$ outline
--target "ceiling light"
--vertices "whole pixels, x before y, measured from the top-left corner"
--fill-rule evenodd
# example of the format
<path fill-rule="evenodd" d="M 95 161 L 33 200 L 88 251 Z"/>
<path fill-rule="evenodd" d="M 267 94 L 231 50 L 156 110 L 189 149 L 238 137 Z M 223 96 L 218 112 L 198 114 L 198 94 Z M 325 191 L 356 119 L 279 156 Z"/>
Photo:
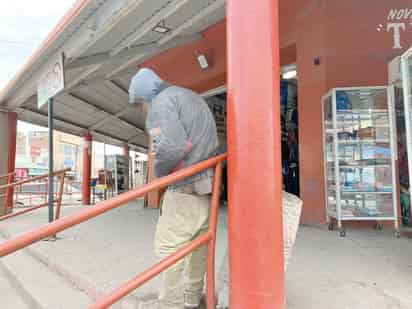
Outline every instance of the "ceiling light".
<path fill-rule="evenodd" d="M 297 71 L 295 70 L 291 70 L 293 71 L 289 71 L 283 74 L 282 77 L 282 78 L 287 80 L 288 79 L 292 79 L 296 78 L 297 74 Z"/>
<path fill-rule="evenodd" d="M 201 68 L 203 70 L 207 69 L 209 66 L 206 56 L 204 54 L 200 54 L 198 57 L 198 61 Z"/>
<path fill-rule="evenodd" d="M 153 31 L 163 34 L 168 32 L 171 30 L 167 28 L 159 25 L 157 26 L 154 28 L 153 27 Z"/>
<path fill-rule="evenodd" d="M 153 31 L 163 34 L 164 34 L 170 31 L 170 30 L 167 26 L 166 28 L 166 24 L 164 20 L 162 20 L 157 26 L 153 28 Z"/>

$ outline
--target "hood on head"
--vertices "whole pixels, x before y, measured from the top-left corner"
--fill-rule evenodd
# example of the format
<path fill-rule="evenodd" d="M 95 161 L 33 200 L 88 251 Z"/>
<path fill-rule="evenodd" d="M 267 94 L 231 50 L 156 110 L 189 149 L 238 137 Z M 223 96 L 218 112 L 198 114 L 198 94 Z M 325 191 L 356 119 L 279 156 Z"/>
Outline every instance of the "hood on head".
<path fill-rule="evenodd" d="M 155 97 L 159 94 L 162 89 L 162 85 L 164 82 L 155 72 L 146 68 L 144 68 L 139 70 L 137 74 L 133 77 L 130 83 L 129 92 L 129 103 L 135 103 L 140 101 L 152 102 Z"/>

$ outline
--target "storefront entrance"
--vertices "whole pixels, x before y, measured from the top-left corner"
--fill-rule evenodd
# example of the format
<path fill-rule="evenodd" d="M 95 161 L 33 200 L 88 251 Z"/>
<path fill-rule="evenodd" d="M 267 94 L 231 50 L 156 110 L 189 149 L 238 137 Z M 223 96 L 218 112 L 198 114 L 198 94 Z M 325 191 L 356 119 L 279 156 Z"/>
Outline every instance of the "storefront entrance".
<path fill-rule="evenodd" d="M 282 77 L 280 85 L 281 109 L 282 143 L 282 165 L 283 187 L 285 191 L 293 194 L 299 196 L 300 192 L 299 152 L 299 142 L 298 138 L 299 134 L 298 117 L 298 86 L 296 65 L 282 67 Z M 226 115 L 227 111 L 226 104 L 227 100 L 226 87 L 223 86 L 204 93 L 203 96 L 208 104 L 215 118 L 217 126 L 219 140 L 221 145 L 219 151 L 223 152 L 227 149 L 226 128 Z M 222 196 L 224 200 L 226 196 L 224 187 Z"/>

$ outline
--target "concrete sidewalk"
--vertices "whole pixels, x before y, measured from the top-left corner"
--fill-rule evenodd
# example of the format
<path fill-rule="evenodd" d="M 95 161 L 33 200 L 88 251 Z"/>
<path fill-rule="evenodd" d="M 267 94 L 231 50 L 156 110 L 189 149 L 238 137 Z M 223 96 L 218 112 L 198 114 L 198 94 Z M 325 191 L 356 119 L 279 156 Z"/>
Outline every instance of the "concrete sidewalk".
<path fill-rule="evenodd" d="M 398 309 L 405 309 L 412 308 L 412 239 L 396 239 L 391 231 L 381 232 L 372 230 L 354 231 L 348 230 L 346 239 L 339 237 L 338 232 L 329 232 L 325 227 L 301 227 L 292 260 L 286 276 L 288 309 Z"/>
<path fill-rule="evenodd" d="M 25 256 L 12 255 L 3 259 L 3 272 L 0 264 L 0 290 L 9 296 L 0 300 L 0 307 L 16 309 L 23 308 L 84 308 L 103 294 L 111 291 L 157 261 L 153 251 L 153 237 L 158 215 L 158 210 L 142 209 L 142 203 L 138 201 L 59 234 L 59 240 L 55 242 L 40 242 L 25 250 Z M 288 309 L 385 309 L 412 308 L 412 241 L 408 239 L 397 239 L 389 233 L 373 231 L 348 231 L 347 238 L 340 238 L 337 233 L 328 232 L 325 227 L 301 227 L 293 257 L 286 275 Z M 0 223 L 0 238 L 10 237 L 32 229 L 47 222 L 47 208 Z M 137 304 L 142 300 L 152 299 L 156 297 L 159 281 L 155 279 L 142 287 L 113 308 L 137 308 Z M 226 209 L 221 209 L 218 230 L 217 257 L 217 270 L 222 261 L 226 245 Z M 63 207 L 63 216 L 79 211 L 81 207 Z M 25 279 L 31 271 L 31 280 Z M 25 264 L 25 267 L 19 267 L 19 263 Z M 33 307 L 30 303 L 36 303 L 37 307 Z M 57 297 L 48 297 L 51 293 Z"/>
<path fill-rule="evenodd" d="M 158 210 L 142 209 L 142 202 L 139 201 L 120 208 L 93 220 L 63 232 L 58 235 L 59 240 L 55 242 L 40 242 L 31 246 L 26 252 L 33 257 L 33 263 L 36 267 L 36 261 L 48 266 L 58 276 L 63 278 L 82 293 L 88 296 L 90 304 L 99 297 L 113 290 L 158 261 L 154 254 L 153 241 L 154 233 L 158 217 Z M 40 226 L 47 222 L 47 208 L 0 223 L 0 236 L 9 238 L 13 236 Z M 139 289 L 124 301 L 118 308 L 136 308 L 138 303 L 142 300 L 152 299 L 156 297 L 159 284 L 158 277 Z M 225 242 L 226 218 L 225 211 L 222 211 L 218 229 L 219 239 L 217 246 L 217 267 L 222 262 L 225 247 Z M 63 207 L 62 217 L 83 209 L 80 207 Z M 11 269 L 17 278 L 21 277 L 20 269 Z M 61 291 L 61 288 L 55 287 L 52 292 L 44 289 L 44 293 Z M 64 308 L 85 308 L 79 304 L 79 307 L 61 307 Z M 6 258 L 6 260 L 12 259 L 13 255 Z M 39 286 L 43 285 L 40 278 Z M 10 308 L 16 308 L 10 304 Z M 1 285 L 0 290 L 4 290 Z"/>

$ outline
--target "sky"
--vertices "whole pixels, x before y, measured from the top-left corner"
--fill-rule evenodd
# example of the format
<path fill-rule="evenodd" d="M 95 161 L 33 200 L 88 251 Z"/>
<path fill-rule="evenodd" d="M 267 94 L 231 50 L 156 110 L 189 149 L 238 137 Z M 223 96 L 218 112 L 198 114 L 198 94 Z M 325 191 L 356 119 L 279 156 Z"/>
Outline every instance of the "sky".
<path fill-rule="evenodd" d="M 7 84 L 25 64 L 47 36 L 53 29 L 64 15 L 74 4 L 78 0 L 13 0 L 9 1 L 5 0 L 0 0 L 0 92 Z M 47 131 L 47 128 L 42 127 L 19 121 L 18 124 L 18 131 L 26 133 L 30 131 Z M 106 154 L 118 154 L 122 153 L 121 148 L 109 145 L 106 145 Z"/>
<path fill-rule="evenodd" d="M 0 0 L 0 92 L 24 65 L 59 21 L 77 0 L 11 0 L 13 1 Z M 17 130 L 25 132 L 32 130 L 47 130 L 47 129 L 20 122 Z"/>
<path fill-rule="evenodd" d="M 32 125 L 32 124 L 21 121 L 18 121 L 18 126 L 17 128 L 18 132 L 22 132 L 26 134 L 31 131 L 37 131 L 37 132 L 41 131 L 45 131 L 49 130 L 45 127 L 38 126 L 36 125 Z"/>
<path fill-rule="evenodd" d="M 52 30 L 57 23 L 76 1 L 74 0 L 10 0 L 12 1 L 0 0 L 0 88 L 2 90 L 35 51 L 36 49 Z"/>

